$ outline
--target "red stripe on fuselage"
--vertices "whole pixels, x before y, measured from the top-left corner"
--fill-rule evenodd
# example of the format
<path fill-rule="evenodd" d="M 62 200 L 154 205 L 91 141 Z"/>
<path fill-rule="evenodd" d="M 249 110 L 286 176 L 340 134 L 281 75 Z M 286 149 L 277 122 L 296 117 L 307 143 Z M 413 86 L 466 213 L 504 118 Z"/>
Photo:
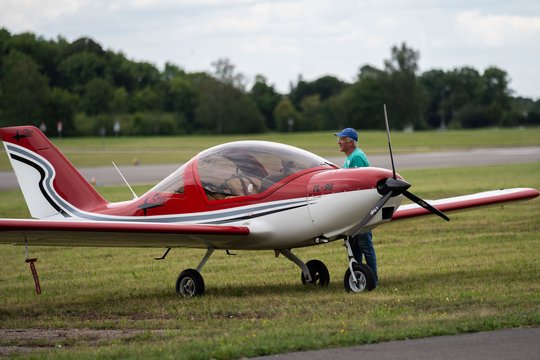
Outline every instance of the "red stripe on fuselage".
<path fill-rule="evenodd" d="M 19 231 L 25 232 L 40 231 L 71 231 L 108 232 L 131 233 L 150 233 L 173 234 L 196 234 L 219 235 L 248 235 L 250 232 L 248 227 L 212 225 L 184 224 L 148 223 L 109 222 L 97 221 L 56 221 L 25 219 L 0 219 L 0 232 Z"/>

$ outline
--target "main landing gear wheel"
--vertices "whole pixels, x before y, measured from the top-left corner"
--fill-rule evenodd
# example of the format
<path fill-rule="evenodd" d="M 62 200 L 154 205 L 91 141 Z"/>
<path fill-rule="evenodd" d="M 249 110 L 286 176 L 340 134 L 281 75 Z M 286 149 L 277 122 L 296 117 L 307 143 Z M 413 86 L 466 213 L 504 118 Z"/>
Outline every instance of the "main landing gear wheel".
<path fill-rule="evenodd" d="M 193 269 L 187 269 L 182 271 L 178 277 L 176 284 L 176 292 L 181 295 L 187 298 L 204 295 L 205 290 L 205 286 L 203 278 L 201 274 L 197 270 Z"/>
<path fill-rule="evenodd" d="M 376 288 L 375 276 L 373 272 L 370 267 L 364 264 L 355 262 L 352 266 L 354 271 L 354 274 L 357 280 L 356 282 L 352 274 L 350 268 L 348 268 L 345 274 L 344 279 L 344 286 L 347 292 L 353 292 L 357 293 L 365 290 L 370 291 Z"/>
<path fill-rule="evenodd" d="M 325 264 L 318 260 L 309 260 L 306 264 L 309 270 L 312 280 L 309 284 L 304 277 L 303 272 L 301 275 L 301 279 L 303 284 L 316 285 L 322 287 L 327 287 L 329 283 L 330 279 L 329 272 Z"/>

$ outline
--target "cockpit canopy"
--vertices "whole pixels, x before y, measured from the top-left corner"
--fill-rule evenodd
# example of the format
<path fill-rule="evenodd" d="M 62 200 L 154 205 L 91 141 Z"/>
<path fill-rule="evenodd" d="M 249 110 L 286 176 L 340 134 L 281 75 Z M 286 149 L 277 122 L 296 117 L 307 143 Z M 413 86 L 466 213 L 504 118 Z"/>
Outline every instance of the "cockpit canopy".
<path fill-rule="evenodd" d="M 186 166 L 195 161 L 194 175 L 198 176 L 207 196 L 211 200 L 228 198 L 234 196 L 252 195 L 264 192 L 277 182 L 289 176 L 305 170 L 322 166 L 336 167 L 323 158 L 304 150 L 283 144 L 261 141 L 239 141 L 216 146 L 200 153 L 191 161 L 180 168 L 151 190 L 154 191 L 183 193 L 183 177 Z"/>

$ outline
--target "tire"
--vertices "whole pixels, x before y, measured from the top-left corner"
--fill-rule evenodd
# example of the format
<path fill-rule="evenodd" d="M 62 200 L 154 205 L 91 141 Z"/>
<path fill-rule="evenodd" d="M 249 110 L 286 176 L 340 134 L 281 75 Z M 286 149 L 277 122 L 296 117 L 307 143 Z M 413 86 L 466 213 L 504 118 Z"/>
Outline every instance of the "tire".
<path fill-rule="evenodd" d="M 187 298 L 195 297 L 204 295 L 205 290 L 205 286 L 203 277 L 197 270 L 193 269 L 187 269 L 182 271 L 178 277 L 176 283 L 176 290 L 177 294 Z"/>
<path fill-rule="evenodd" d="M 301 279 L 303 284 L 316 285 L 320 287 L 328 287 L 330 279 L 329 272 L 325 264 L 318 260 L 311 260 L 306 263 L 310 273 L 312 281 L 307 283 L 302 272 L 301 275 Z"/>
<path fill-rule="evenodd" d="M 347 292 L 354 292 L 356 293 L 364 291 L 371 291 L 376 288 L 375 276 L 373 272 L 370 267 L 364 264 L 360 263 L 354 263 L 353 267 L 355 275 L 358 281 L 355 283 L 351 273 L 351 271 L 348 267 L 344 277 L 344 287 Z"/>

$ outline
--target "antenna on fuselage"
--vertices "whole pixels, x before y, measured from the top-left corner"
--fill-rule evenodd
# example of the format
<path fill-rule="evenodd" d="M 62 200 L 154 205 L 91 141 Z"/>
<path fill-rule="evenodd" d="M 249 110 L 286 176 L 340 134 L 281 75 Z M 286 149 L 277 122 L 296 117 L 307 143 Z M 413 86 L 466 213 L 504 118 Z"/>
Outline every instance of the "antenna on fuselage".
<path fill-rule="evenodd" d="M 137 199 L 138 197 L 121 172 L 117 166 L 114 162 L 113 160 L 112 162 L 113 166 L 114 166 L 125 183 L 133 195 L 133 199 Z"/>

